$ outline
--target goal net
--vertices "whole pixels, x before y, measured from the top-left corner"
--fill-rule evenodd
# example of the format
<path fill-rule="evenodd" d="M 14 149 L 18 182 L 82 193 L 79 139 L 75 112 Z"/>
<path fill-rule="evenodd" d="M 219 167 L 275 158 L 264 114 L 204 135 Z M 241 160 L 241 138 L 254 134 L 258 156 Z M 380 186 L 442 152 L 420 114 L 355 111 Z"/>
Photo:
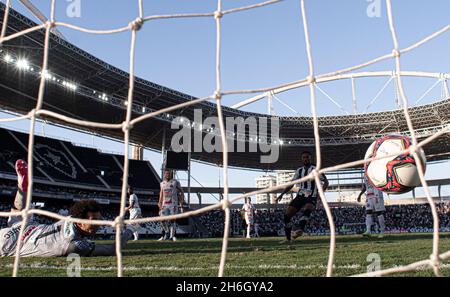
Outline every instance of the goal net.
<path fill-rule="evenodd" d="M 320 181 L 320 174 L 362 165 L 366 162 L 380 158 L 356 161 L 325 168 L 322 165 L 321 142 L 316 104 L 316 84 L 340 78 L 344 75 L 351 76 L 351 72 L 391 59 L 395 62 L 395 72 L 393 73 L 407 126 L 413 145 L 401 153 L 411 153 L 416 161 L 421 183 L 432 212 L 433 222 L 433 243 L 429 255 L 422 260 L 408 265 L 361 274 L 361 276 L 379 276 L 410 271 L 424 267 L 433 270 L 435 275 L 439 277 L 442 262 L 450 257 L 450 251 L 443 252 L 439 251 L 439 221 L 436 207 L 424 176 L 423 167 L 418 155 L 419 150 L 425 145 L 450 132 L 450 125 L 446 125 L 426 138 L 419 142 L 410 115 L 408 101 L 402 81 L 402 55 L 410 52 L 449 30 L 450 26 L 446 26 L 414 44 L 404 48 L 400 48 L 391 4 L 391 0 L 386 0 L 387 16 L 392 42 L 392 52 L 355 66 L 323 74 L 316 74 L 308 21 L 308 1 L 300 0 L 299 18 L 303 21 L 303 29 L 310 75 L 306 78 L 290 83 L 265 89 L 229 91 L 222 89 L 221 66 L 221 21 L 229 15 L 265 6 L 274 5 L 283 0 L 271 0 L 252 5 L 226 10 L 222 9 L 222 0 L 217 0 L 217 10 L 209 13 L 197 13 L 166 15 L 144 15 L 143 0 L 135 0 L 139 13 L 134 20 L 122 27 L 109 30 L 94 30 L 59 21 L 55 17 L 56 0 L 51 0 L 51 9 L 49 20 L 38 25 L 10 35 L 6 35 L 11 0 L 6 0 L 0 39 L 0 44 L 39 30 L 45 30 L 42 69 L 36 106 L 25 115 L 1 120 L 0 122 L 10 122 L 30 119 L 27 163 L 28 162 L 29 187 L 26 200 L 26 207 L 20 212 L 0 212 L 0 217 L 21 216 L 22 222 L 19 238 L 23 236 L 24 228 L 33 214 L 45 216 L 59 220 L 113 227 L 116 231 L 117 274 L 123 276 L 123 257 L 121 247 L 121 232 L 126 225 L 165 221 L 184 218 L 217 209 L 222 209 L 225 215 L 223 239 L 218 274 L 219 278 L 226 275 L 227 248 L 230 231 L 230 206 L 237 201 L 242 201 L 245 197 L 283 189 L 287 186 L 310 180 L 316 181 L 320 198 L 326 213 L 330 228 L 329 252 L 326 276 L 333 276 L 336 242 L 336 231 L 332 214 Z M 130 132 L 136 124 L 162 114 L 211 100 L 216 103 L 223 155 L 224 199 L 216 204 L 192 211 L 171 216 L 142 218 L 134 220 L 125 220 L 129 163 Z M 309 88 L 310 100 L 315 144 L 316 168 L 308 176 L 285 184 L 263 189 L 235 197 L 230 198 L 228 188 L 228 150 L 222 105 L 227 95 L 267 93 L 271 92 L 275 93 L 304 86 Z M 114 221 L 99 220 L 95 221 L 64 217 L 48 211 L 31 208 L 32 203 L 35 121 L 43 116 L 63 121 L 70 124 L 84 127 L 119 130 L 123 131 L 124 152 L 123 181 L 121 191 L 120 212 Z M 121 123 L 113 124 L 89 121 L 83 121 L 48 110 L 43 107 L 44 95 L 46 91 L 45 74 L 48 70 L 49 50 L 49 42 L 52 30 L 57 27 L 64 27 L 90 34 L 114 34 L 127 31 L 131 32 L 129 59 L 129 77 L 126 116 Z M 185 102 L 158 110 L 149 112 L 132 119 L 132 114 L 135 74 L 135 46 L 139 31 L 146 23 L 164 19 L 177 19 L 179 18 L 211 18 L 215 19 L 216 35 L 216 75 L 215 87 L 210 96 Z M 19 276 L 21 240 L 17 244 L 12 276 Z"/>

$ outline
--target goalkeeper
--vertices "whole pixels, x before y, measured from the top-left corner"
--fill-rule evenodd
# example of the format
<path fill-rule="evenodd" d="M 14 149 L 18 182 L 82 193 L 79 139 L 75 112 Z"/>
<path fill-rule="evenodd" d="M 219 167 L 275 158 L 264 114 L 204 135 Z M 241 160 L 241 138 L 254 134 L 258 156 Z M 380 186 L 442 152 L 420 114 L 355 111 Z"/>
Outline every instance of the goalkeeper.
<path fill-rule="evenodd" d="M 99 226 L 86 223 L 76 223 L 64 221 L 60 221 L 49 225 L 32 223 L 28 223 L 23 232 L 22 241 L 20 252 L 20 257 L 37 256 L 45 257 L 66 256 L 73 253 L 83 256 L 111 256 L 116 254 L 115 244 L 97 244 L 87 239 L 95 234 Z M 0 230 L 0 257 L 11 256 L 15 255 L 16 247 L 22 222 L 20 216 L 14 217 L 10 221 L 11 226 Z M 10 211 L 20 211 L 24 209 L 26 198 L 26 194 L 28 187 L 27 166 L 26 162 L 22 160 L 18 160 L 15 165 L 18 178 L 18 189 L 12 210 Z M 74 204 L 70 211 L 70 215 L 75 218 L 91 220 L 101 220 L 100 206 L 93 200 L 83 200 Z M 122 248 L 133 236 L 133 232 L 129 229 L 125 229 L 122 235 Z"/>

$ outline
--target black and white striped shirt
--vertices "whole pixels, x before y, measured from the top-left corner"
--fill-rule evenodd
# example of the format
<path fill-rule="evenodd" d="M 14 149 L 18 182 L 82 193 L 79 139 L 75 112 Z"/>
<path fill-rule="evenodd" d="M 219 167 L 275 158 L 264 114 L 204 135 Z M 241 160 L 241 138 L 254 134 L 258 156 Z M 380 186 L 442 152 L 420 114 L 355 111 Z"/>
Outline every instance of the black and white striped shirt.
<path fill-rule="evenodd" d="M 318 196 L 318 192 L 315 180 L 313 179 L 307 181 L 301 182 L 295 185 L 299 190 L 300 195 L 306 193 L 304 192 L 311 193 L 312 198 L 313 197 L 317 197 Z M 294 176 L 292 180 L 296 180 L 304 177 L 308 175 L 316 168 L 315 165 L 310 165 L 310 166 L 306 168 L 303 166 L 297 169 Z M 323 181 L 325 180 L 325 176 L 326 175 L 322 174 L 320 176 L 320 180 Z"/>

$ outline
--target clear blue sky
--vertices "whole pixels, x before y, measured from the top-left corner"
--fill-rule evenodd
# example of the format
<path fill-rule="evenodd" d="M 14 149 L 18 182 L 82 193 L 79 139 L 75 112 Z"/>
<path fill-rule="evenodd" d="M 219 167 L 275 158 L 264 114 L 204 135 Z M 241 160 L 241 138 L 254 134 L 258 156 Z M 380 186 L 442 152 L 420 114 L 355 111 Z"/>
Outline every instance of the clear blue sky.
<path fill-rule="evenodd" d="M 301 79 L 308 75 L 308 70 L 299 0 L 288 0 L 269 6 L 225 16 L 222 20 L 222 81 L 224 90 L 250 89 L 272 86 Z M 138 76 L 156 83 L 199 97 L 212 94 L 215 87 L 215 23 L 213 18 L 191 18 L 184 19 L 161 20 L 149 22 L 138 32 L 136 56 L 136 72 Z M 332 0 L 310 0 L 306 3 L 316 74 L 328 72 L 358 64 L 391 52 L 392 44 L 386 13 L 385 1 L 381 1 L 381 17 L 369 18 L 365 12 L 369 3 L 365 0 L 336 1 Z M 406 47 L 449 24 L 450 1 L 446 0 L 397 0 L 392 3 L 400 47 Z M 57 1 L 56 19 L 89 28 L 105 29 L 123 26 L 138 16 L 137 1 L 129 0 L 81 0 L 81 18 L 69 18 L 66 13 L 68 1 Z M 92 35 L 64 28 L 59 28 L 69 41 L 92 54 L 128 72 L 130 37 L 129 32 L 105 36 Z M 402 58 L 402 69 L 435 72 L 450 72 L 450 37 L 448 32 Z M 217 1 L 144 1 L 144 15 L 181 13 L 211 12 L 216 9 Z M 369 78 L 357 81 L 358 112 L 362 112 L 388 78 Z M 341 81 L 320 85 L 350 113 L 353 108 L 350 81 Z M 309 94 L 307 88 L 277 95 L 303 115 L 310 115 Z M 403 80 L 410 103 L 414 103 L 436 80 L 420 78 Z M 217 185 L 222 173 L 219 168 L 194 164 L 193 175 L 205 185 Z M 262 173 L 239 170 L 231 170 L 230 175 L 230 186 L 253 186 L 255 177 Z M 123 145 L 77 134 L 72 136 L 75 142 L 89 143 L 116 151 L 123 151 Z M 391 84 L 369 111 L 377 111 L 396 108 Z M 318 111 L 320 115 L 343 114 L 340 110 L 318 92 Z M 448 162 L 430 167 L 427 173 L 428 178 L 448 178 Z M 228 9 L 259 2 L 260 1 L 223 1 L 223 9 Z M 394 70 L 394 61 L 390 60 L 370 67 L 363 70 Z M 420 102 L 429 103 L 439 99 L 441 91 L 439 85 Z M 261 112 L 267 112 L 267 101 L 263 100 L 243 109 Z M 157 170 L 161 165 L 161 158 L 157 153 L 146 152 L 145 157 L 150 160 Z M 33 1 L 45 15 L 49 15 L 50 0 Z M 231 105 L 251 96 L 230 96 L 223 99 L 224 104 Z M 49 135 L 62 136 L 72 135 L 47 125 L 45 130 Z M 275 101 L 275 113 L 282 115 L 292 115 L 290 111 Z M 14 8 L 35 20 L 18 1 L 12 1 Z M 27 122 L 7 126 L 28 129 Z"/>

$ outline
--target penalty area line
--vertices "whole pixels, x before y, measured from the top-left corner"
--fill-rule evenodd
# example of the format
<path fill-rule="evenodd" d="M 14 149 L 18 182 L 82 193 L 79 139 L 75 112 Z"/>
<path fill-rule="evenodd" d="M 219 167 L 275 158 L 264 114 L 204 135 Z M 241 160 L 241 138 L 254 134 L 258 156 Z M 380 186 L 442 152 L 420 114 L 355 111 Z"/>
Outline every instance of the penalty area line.
<path fill-rule="evenodd" d="M 327 269 L 326 265 L 271 265 L 267 264 L 255 265 L 234 265 L 226 264 L 226 269 L 263 269 L 286 270 L 302 270 Z M 188 271 L 215 270 L 219 269 L 219 265 L 215 266 L 196 267 L 176 266 L 124 266 L 123 269 L 130 271 L 150 271 L 154 270 L 167 271 Z M 19 268 L 30 269 L 37 269 L 64 270 L 68 268 L 67 266 L 53 265 L 48 265 L 44 263 L 33 263 L 31 264 L 21 264 Z M 100 267 L 90 266 L 86 266 L 79 269 L 82 271 L 113 271 L 117 270 L 117 266 Z M 345 265 L 334 265 L 334 269 L 360 269 L 362 266 L 358 264 L 349 264 Z M 6 265 L 0 265 L 0 268 L 12 268 L 13 264 L 8 264 Z"/>
<path fill-rule="evenodd" d="M 262 269 L 285 270 L 304 270 L 327 269 L 326 265 L 319 264 L 305 265 L 270 265 L 266 264 L 256 265 L 231 265 L 227 264 L 225 269 Z M 196 267 L 174 266 L 124 266 L 123 271 L 197 271 L 216 270 L 220 267 L 218 266 Z M 21 264 L 20 269 L 36 269 L 59 270 L 64 270 L 68 269 L 68 266 L 49 265 L 41 263 L 35 263 L 31 264 Z M 116 271 L 118 267 L 114 266 L 103 267 L 88 266 L 79 268 L 82 271 Z M 363 266 L 359 264 L 348 264 L 344 265 L 333 265 L 334 269 L 338 269 L 355 270 L 363 268 Z M 0 265 L 0 268 L 13 268 L 13 264 L 8 264 L 6 265 Z M 450 264 L 442 264 L 440 269 L 450 269 Z M 426 269 L 418 267 L 415 271 L 426 270 Z"/>

